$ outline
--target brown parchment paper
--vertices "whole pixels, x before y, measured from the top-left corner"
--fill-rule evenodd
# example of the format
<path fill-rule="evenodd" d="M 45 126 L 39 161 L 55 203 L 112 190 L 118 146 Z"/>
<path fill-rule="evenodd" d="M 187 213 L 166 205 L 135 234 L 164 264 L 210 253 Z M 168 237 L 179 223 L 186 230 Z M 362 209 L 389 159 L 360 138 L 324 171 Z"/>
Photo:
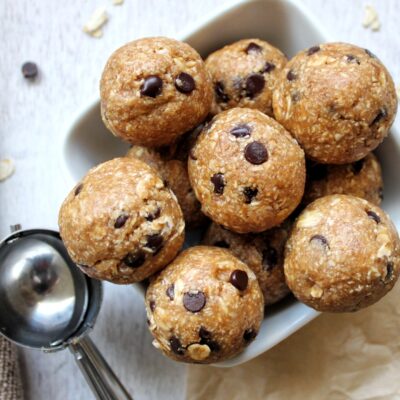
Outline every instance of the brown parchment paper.
<path fill-rule="evenodd" d="M 186 400 L 256 400 L 260 399 L 277 400 L 346 400 L 393 400 L 400 399 L 400 283 L 380 302 L 364 310 L 350 314 L 324 314 L 269 351 L 255 359 L 239 366 L 227 369 L 204 366 L 189 366 L 186 394 Z"/>

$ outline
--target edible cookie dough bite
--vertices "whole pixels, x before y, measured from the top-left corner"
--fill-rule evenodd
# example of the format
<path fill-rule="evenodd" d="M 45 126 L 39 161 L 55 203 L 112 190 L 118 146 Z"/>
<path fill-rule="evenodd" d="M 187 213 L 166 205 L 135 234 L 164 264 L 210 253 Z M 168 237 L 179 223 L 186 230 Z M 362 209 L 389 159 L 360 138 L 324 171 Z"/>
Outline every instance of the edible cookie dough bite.
<path fill-rule="evenodd" d="M 321 197 L 332 194 L 347 194 L 366 199 L 376 205 L 380 205 L 383 198 L 383 183 L 380 163 L 374 154 L 372 152 L 364 158 L 351 164 L 337 165 L 318 164 L 310 162 L 307 166 L 307 176 L 305 193 L 302 202 L 304 206 Z"/>
<path fill-rule="evenodd" d="M 100 83 L 101 111 L 103 120 L 108 129 L 115 135 L 133 144 L 149 146 L 160 146 L 172 143 L 178 136 L 191 129 L 204 120 L 210 109 L 212 98 L 212 89 L 210 77 L 201 58 L 197 52 L 187 44 L 172 39 L 160 37 L 135 40 L 123 46 L 114 52 L 108 60 L 103 72 Z"/>
<path fill-rule="evenodd" d="M 301 301 L 319 311 L 336 312 L 356 311 L 376 302 L 394 287 L 400 271 L 400 247 L 399 238 L 394 226 L 384 211 L 366 200 L 347 195 L 331 195 L 316 200 L 303 211 L 296 221 L 286 247 L 284 270 L 287 284 L 296 297 Z"/>
<path fill-rule="evenodd" d="M 267 42 L 259 39 L 244 39 L 224 47 L 209 55 L 205 62 L 206 66 L 212 77 L 214 88 L 214 99 L 212 111 L 215 114 L 227 109 L 235 107 L 245 107 L 257 109 L 271 116 L 273 115 L 272 106 L 272 93 L 274 89 L 278 75 L 281 70 L 288 61 L 282 52 Z"/>
<path fill-rule="evenodd" d="M 378 146 L 387 135 L 395 116 L 397 108 L 397 98 L 393 80 L 384 65 L 369 51 L 350 44 L 340 43 L 328 43 L 312 47 L 299 53 L 289 61 L 281 73 L 273 95 L 273 108 L 275 117 L 298 141 L 309 158 L 321 163 L 336 164 L 350 163 L 361 159 Z"/>
<path fill-rule="evenodd" d="M 178 361 L 202 363 L 211 363 L 224 360 L 241 352 L 257 335 L 263 316 L 264 301 L 255 274 L 243 263 L 226 250 L 215 247 L 197 246 L 183 251 L 170 265 L 151 281 L 146 293 L 146 306 L 150 330 L 154 338 L 153 345 L 161 350 L 167 356 Z"/>
<path fill-rule="evenodd" d="M 59 222 L 60 234 L 72 260 L 89 276 L 117 283 L 124 284 L 141 281 L 167 265 L 176 255 L 184 241 L 184 223 L 181 211 L 174 194 L 165 186 L 157 173 L 142 161 L 126 158 L 117 158 L 94 167 L 69 194 L 62 205 L 59 214 Z"/>
<path fill-rule="evenodd" d="M 275 303 L 284 298 L 290 292 L 285 282 L 283 269 L 284 249 L 289 232 L 290 226 L 290 222 L 286 222 L 279 226 L 259 234 L 239 234 L 229 231 L 214 223 L 212 223 L 207 231 L 203 240 L 204 244 L 228 249 L 235 256 L 247 265 L 256 275 L 259 284 L 264 296 L 265 305 L 270 305 Z"/>
<path fill-rule="evenodd" d="M 190 153 L 188 165 L 190 181 L 197 197 L 202 205 L 202 211 L 215 222 L 231 230 L 239 233 L 260 232 L 279 224 L 294 210 L 299 203 L 304 192 L 305 172 L 304 153 L 293 138 L 279 123 L 257 110 L 245 108 L 235 108 L 218 114 L 202 132 Z"/>

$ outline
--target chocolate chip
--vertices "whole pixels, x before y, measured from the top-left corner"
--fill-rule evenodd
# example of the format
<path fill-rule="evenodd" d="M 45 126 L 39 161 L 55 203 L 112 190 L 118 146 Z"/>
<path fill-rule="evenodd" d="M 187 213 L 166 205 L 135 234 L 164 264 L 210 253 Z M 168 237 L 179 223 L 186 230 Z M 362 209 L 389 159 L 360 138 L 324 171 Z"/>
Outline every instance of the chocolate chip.
<path fill-rule="evenodd" d="M 146 96 L 154 98 L 159 95 L 161 94 L 163 85 L 161 78 L 155 75 L 151 75 L 146 78 L 140 88 L 140 92 L 141 96 Z"/>
<path fill-rule="evenodd" d="M 223 83 L 224 82 L 219 81 L 217 82 L 216 83 L 214 89 L 217 96 L 217 101 L 224 102 L 228 102 L 230 98 L 229 97 L 225 92 L 225 87 Z"/>
<path fill-rule="evenodd" d="M 360 60 L 355 56 L 351 54 L 347 54 L 349 55 L 346 55 L 346 62 L 349 63 L 358 63 L 356 64 L 360 65 Z"/>
<path fill-rule="evenodd" d="M 129 219 L 129 215 L 125 214 L 121 214 L 115 221 L 114 226 L 115 229 L 118 229 L 123 227 L 128 219 Z"/>
<path fill-rule="evenodd" d="M 147 221 L 151 222 L 159 217 L 161 213 L 161 210 L 158 206 L 157 209 L 154 211 L 148 214 L 145 218 Z"/>
<path fill-rule="evenodd" d="M 257 141 L 253 141 L 255 142 L 250 143 L 245 147 L 244 154 L 246 160 L 252 164 L 257 165 L 258 165 L 262 164 L 268 160 L 268 153 L 266 147 L 261 143 Z"/>
<path fill-rule="evenodd" d="M 267 271 L 269 271 L 275 267 L 278 263 L 278 254 L 277 250 L 273 247 L 272 246 L 268 246 L 263 250 L 262 255 L 262 264 L 263 268 Z"/>
<path fill-rule="evenodd" d="M 231 246 L 224 240 L 220 240 L 215 242 L 214 243 L 213 245 L 217 247 L 224 248 L 228 248 Z"/>
<path fill-rule="evenodd" d="M 37 65 L 33 62 L 25 62 L 22 66 L 22 71 L 24 78 L 29 79 L 35 79 L 38 74 L 38 69 Z"/>
<path fill-rule="evenodd" d="M 137 268 L 141 266 L 145 261 L 146 256 L 144 252 L 140 250 L 138 252 L 134 253 L 128 253 L 122 260 L 125 265 L 131 268 Z"/>
<path fill-rule="evenodd" d="M 176 336 L 172 336 L 169 340 L 170 345 L 171 349 L 175 354 L 182 355 L 184 354 L 185 350 L 180 341 Z"/>
<path fill-rule="evenodd" d="M 355 162 L 351 165 L 351 168 L 354 174 L 357 175 L 360 173 L 363 167 L 364 163 L 364 159 L 362 159 Z"/>
<path fill-rule="evenodd" d="M 202 310 L 206 303 L 206 299 L 205 295 L 202 291 L 199 291 L 195 292 L 186 292 L 183 297 L 183 304 L 186 309 L 187 310 L 193 313 L 194 313 L 198 312 Z"/>
<path fill-rule="evenodd" d="M 163 242 L 163 236 L 160 234 L 151 234 L 153 235 L 148 235 L 147 238 L 146 247 L 150 248 L 154 254 L 157 254 L 160 250 L 162 248 Z"/>
<path fill-rule="evenodd" d="M 195 88 L 195 82 L 193 78 L 190 74 L 183 72 L 176 77 L 175 82 L 175 86 L 178 91 L 182 93 L 187 94 L 191 93 Z"/>
<path fill-rule="evenodd" d="M 383 108 L 379 110 L 376 116 L 373 121 L 369 124 L 370 127 L 376 124 L 386 117 L 387 115 L 387 110 L 384 108 Z"/>
<path fill-rule="evenodd" d="M 166 294 L 170 299 L 171 301 L 174 300 L 174 284 L 171 284 L 166 290 Z"/>
<path fill-rule="evenodd" d="M 253 341 L 256 337 L 257 336 L 257 332 L 255 330 L 251 329 L 247 329 L 244 333 L 243 335 L 243 339 L 247 342 L 249 342 Z"/>
<path fill-rule="evenodd" d="M 146 321 L 148 326 L 150 326 L 150 321 L 147 317 Z"/>
<path fill-rule="evenodd" d="M 378 195 L 381 200 L 385 199 L 384 198 L 383 189 L 381 186 L 378 190 Z"/>
<path fill-rule="evenodd" d="M 315 46 L 310 47 L 307 51 L 307 55 L 310 56 L 319 51 L 320 51 L 320 46 L 317 45 Z"/>
<path fill-rule="evenodd" d="M 240 124 L 231 129 L 230 134 L 231 134 L 237 138 L 241 138 L 250 136 L 251 132 L 251 127 L 247 124 Z"/>
<path fill-rule="evenodd" d="M 388 262 L 386 266 L 386 271 L 387 269 L 386 277 L 385 275 L 384 281 L 387 282 L 392 279 L 394 269 L 394 265 L 393 262 Z"/>
<path fill-rule="evenodd" d="M 368 49 L 364 49 L 366 54 L 372 58 L 376 58 L 375 54 L 374 54 L 370 51 Z"/>
<path fill-rule="evenodd" d="M 374 212 L 369 210 L 367 211 L 366 212 L 369 218 L 373 220 L 374 220 L 378 225 L 381 221 L 380 217 Z"/>
<path fill-rule="evenodd" d="M 330 248 L 329 245 L 328 240 L 322 235 L 317 234 L 317 235 L 312 236 L 310 240 L 310 244 L 312 242 L 317 243 L 329 249 Z"/>
<path fill-rule="evenodd" d="M 276 68 L 275 64 L 272 63 L 267 61 L 264 66 L 262 70 L 259 72 L 264 73 L 269 73 L 275 69 Z"/>
<path fill-rule="evenodd" d="M 241 291 L 243 291 L 247 288 L 248 284 L 248 276 L 246 272 L 242 270 L 237 269 L 232 272 L 230 276 L 229 282 L 236 288 Z"/>
<path fill-rule="evenodd" d="M 262 91 L 265 85 L 265 80 L 263 75 L 256 73 L 254 73 L 249 75 L 246 79 L 245 85 L 246 95 L 251 98 L 253 98 Z"/>
<path fill-rule="evenodd" d="M 287 80 L 292 81 L 296 79 L 297 79 L 297 75 L 291 70 L 289 70 L 286 77 L 287 77 Z"/>
<path fill-rule="evenodd" d="M 199 330 L 199 337 L 202 339 L 210 339 L 211 337 L 211 332 L 208 331 L 208 330 L 201 326 Z"/>
<path fill-rule="evenodd" d="M 295 91 L 291 93 L 291 98 L 294 103 L 298 102 L 300 100 L 300 96 L 301 97 L 299 92 L 297 91 Z"/>
<path fill-rule="evenodd" d="M 224 178 L 224 175 L 221 173 L 216 173 L 210 179 L 214 186 L 214 193 L 219 194 L 223 194 L 225 185 L 226 185 Z"/>
<path fill-rule="evenodd" d="M 154 312 L 156 305 L 155 301 L 153 300 L 152 299 L 149 303 L 150 310 L 153 312 Z"/>
<path fill-rule="evenodd" d="M 246 187 L 243 189 L 243 193 L 245 197 L 245 202 L 246 204 L 250 204 L 252 202 L 253 198 L 257 196 L 258 192 L 258 188 Z"/>
<path fill-rule="evenodd" d="M 83 187 L 83 184 L 78 184 L 78 187 L 77 185 L 74 192 L 75 196 L 80 195 L 78 194 L 82 191 Z"/>
<path fill-rule="evenodd" d="M 201 326 L 199 330 L 200 344 L 205 345 L 207 345 L 210 349 L 210 350 L 214 352 L 218 352 L 220 349 L 220 345 L 214 340 L 212 340 L 212 334 L 208 330 Z"/>
<path fill-rule="evenodd" d="M 262 47 L 259 45 L 253 42 L 250 42 L 246 48 L 245 51 L 247 54 L 254 53 L 258 53 L 262 52 Z"/>
<path fill-rule="evenodd" d="M 326 178 L 328 174 L 328 169 L 327 165 L 323 164 L 313 164 L 308 167 L 307 171 L 308 175 L 311 180 L 316 181 L 322 180 Z"/>

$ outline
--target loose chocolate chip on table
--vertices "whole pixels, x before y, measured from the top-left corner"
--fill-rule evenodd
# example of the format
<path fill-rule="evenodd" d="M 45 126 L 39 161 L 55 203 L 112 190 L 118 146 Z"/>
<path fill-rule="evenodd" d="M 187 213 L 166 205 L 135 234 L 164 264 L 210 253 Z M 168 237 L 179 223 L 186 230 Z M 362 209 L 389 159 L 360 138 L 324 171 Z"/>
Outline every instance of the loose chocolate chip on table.
<path fill-rule="evenodd" d="M 394 266 L 393 262 L 388 262 L 386 266 L 387 272 L 385 278 L 384 277 L 385 282 L 390 281 L 393 275 Z"/>
<path fill-rule="evenodd" d="M 182 346 L 181 342 L 180 341 L 176 336 L 172 336 L 169 340 L 171 349 L 174 353 L 179 355 L 183 355 L 185 350 Z"/>
<path fill-rule="evenodd" d="M 27 62 L 22 65 L 22 70 L 23 76 L 27 79 L 34 79 L 38 74 L 38 68 L 36 64 L 32 62 Z"/>
<path fill-rule="evenodd" d="M 257 332 L 255 330 L 251 329 L 248 329 L 244 332 L 243 337 L 246 342 L 249 342 L 255 339 L 257 335 Z"/>
<path fill-rule="evenodd" d="M 310 240 L 310 244 L 312 242 L 317 243 L 323 246 L 323 247 L 330 248 L 329 245 L 328 240 L 322 235 L 317 234 L 317 235 L 312 236 Z"/>
<path fill-rule="evenodd" d="M 250 136 L 251 131 L 251 127 L 247 124 L 240 124 L 231 129 L 230 134 L 231 134 L 237 138 L 241 138 Z"/>
<path fill-rule="evenodd" d="M 186 309 L 187 310 L 193 313 L 194 313 L 198 312 L 202 310 L 206 303 L 206 299 L 205 295 L 202 291 L 199 291 L 195 292 L 186 292 L 183 297 L 183 304 Z"/>
<path fill-rule="evenodd" d="M 252 202 L 253 198 L 257 196 L 258 192 L 258 188 L 246 187 L 243 189 L 243 193 L 245 197 L 245 202 L 246 204 L 250 204 Z"/>
<path fill-rule="evenodd" d="M 370 51 L 368 49 L 364 49 L 366 54 L 372 58 L 376 58 L 375 54 L 374 54 Z"/>
<path fill-rule="evenodd" d="M 378 224 L 382 221 L 381 220 L 379 216 L 374 212 L 369 210 L 370 211 L 366 211 L 367 214 L 369 218 L 373 220 Z"/>
<path fill-rule="evenodd" d="M 259 72 L 264 73 L 269 73 L 275 69 L 276 68 L 275 64 L 272 63 L 267 61 L 264 66 L 262 70 Z"/>
<path fill-rule="evenodd" d="M 154 211 L 148 214 L 145 218 L 147 221 L 151 222 L 156 219 L 160 216 L 161 210 L 158 206 L 157 209 Z"/>
<path fill-rule="evenodd" d="M 255 43 L 254 42 L 250 42 L 245 50 L 245 51 L 247 54 L 254 53 L 258 53 L 262 52 L 262 47 Z"/>
<path fill-rule="evenodd" d="M 174 300 L 174 284 L 171 284 L 166 290 L 166 295 L 171 299 L 169 300 Z"/>
<path fill-rule="evenodd" d="M 155 75 L 151 75 L 147 77 L 146 77 L 143 83 L 140 88 L 140 93 L 142 96 L 146 96 L 154 98 L 157 96 L 161 94 L 163 85 L 161 78 Z"/>
<path fill-rule="evenodd" d="M 310 56 L 314 54 L 319 51 L 320 51 L 320 46 L 316 45 L 318 46 L 313 46 L 308 49 L 307 51 L 307 55 Z"/>
<path fill-rule="evenodd" d="M 155 255 L 162 247 L 163 243 L 163 239 L 162 235 L 158 234 L 151 234 L 153 235 L 148 235 L 147 238 L 146 247 L 150 248 L 153 252 Z"/>
<path fill-rule="evenodd" d="M 156 305 L 155 301 L 153 300 L 152 299 L 149 303 L 150 310 L 153 312 L 154 312 Z"/>
<path fill-rule="evenodd" d="M 358 63 L 356 64 L 360 65 L 360 60 L 355 56 L 351 54 L 347 54 L 349 55 L 346 55 L 346 59 L 347 63 Z"/>
<path fill-rule="evenodd" d="M 313 164 L 308 167 L 307 170 L 308 177 L 312 180 L 318 181 L 323 179 L 327 177 L 328 173 L 328 169 L 326 165 L 324 164 Z"/>
<path fill-rule="evenodd" d="M 125 265 L 131 268 L 137 268 L 141 266 L 145 261 L 146 256 L 144 252 L 140 250 L 138 252 L 134 253 L 128 253 L 122 260 Z"/>
<path fill-rule="evenodd" d="M 224 240 L 220 240 L 215 242 L 214 243 L 213 245 L 217 247 L 224 248 L 228 248 L 231 246 Z"/>
<path fill-rule="evenodd" d="M 77 185 L 74 192 L 75 196 L 80 195 L 78 194 L 82 191 L 83 187 L 83 184 L 78 184 L 78 187 Z"/>
<path fill-rule="evenodd" d="M 114 227 L 115 229 L 119 229 L 123 227 L 128 219 L 129 219 L 129 215 L 125 214 L 122 214 L 118 216 L 119 217 L 115 220 Z"/>
<path fill-rule="evenodd" d="M 224 175 L 221 173 L 216 173 L 210 179 L 214 186 L 214 193 L 219 194 L 223 194 L 225 185 Z"/>
<path fill-rule="evenodd" d="M 229 282 L 236 288 L 241 291 L 243 291 L 247 288 L 248 284 L 248 276 L 246 272 L 242 270 L 235 270 L 231 273 L 230 277 Z"/>
<path fill-rule="evenodd" d="M 250 143 L 245 147 L 244 152 L 245 159 L 250 163 L 256 165 L 262 164 L 268 160 L 268 153 L 266 147 L 261 143 L 257 141 L 253 141 L 255 142 Z"/>
<path fill-rule="evenodd" d="M 219 81 L 217 82 L 216 83 L 214 89 L 217 96 L 217 101 L 226 102 L 230 101 L 229 100 L 229 96 L 225 93 L 225 87 L 223 83 L 224 82 Z"/>
<path fill-rule="evenodd" d="M 253 98 L 262 91 L 265 85 L 265 80 L 263 75 L 257 73 L 253 73 L 248 76 L 246 80 L 245 85 L 246 95 L 251 98 Z"/>
<path fill-rule="evenodd" d="M 286 77 L 287 77 L 287 80 L 292 81 L 296 79 L 297 79 L 297 75 L 291 70 L 289 70 Z"/>
<path fill-rule="evenodd" d="M 371 122 L 369 126 L 372 126 L 376 124 L 381 121 L 381 120 L 387 116 L 387 110 L 384 108 L 383 108 L 379 110 L 376 116 L 372 122 Z"/>
<path fill-rule="evenodd" d="M 178 91 L 182 93 L 187 94 L 191 93 L 195 88 L 195 82 L 193 78 L 190 74 L 183 72 L 176 77 L 175 82 L 175 86 Z"/>
<path fill-rule="evenodd" d="M 364 159 L 362 159 L 355 162 L 351 165 L 351 168 L 354 174 L 357 175 L 360 173 L 363 167 L 364 163 Z"/>
<path fill-rule="evenodd" d="M 270 271 L 272 269 L 277 265 L 278 261 L 278 254 L 277 250 L 273 247 L 272 246 L 268 246 L 263 250 L 262 255 L 262 263 L 263 267 L 266 271 Z"/>

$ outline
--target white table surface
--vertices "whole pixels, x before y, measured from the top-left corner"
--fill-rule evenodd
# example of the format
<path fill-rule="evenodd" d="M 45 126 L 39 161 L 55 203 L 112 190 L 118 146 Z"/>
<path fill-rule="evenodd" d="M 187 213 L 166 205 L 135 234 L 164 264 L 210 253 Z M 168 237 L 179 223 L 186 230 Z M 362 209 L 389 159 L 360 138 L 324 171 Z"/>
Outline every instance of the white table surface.
<path fill-rule="evenodd" d="M 25 227 L 56 227 L 58 208 L 69 188 L 60 176 L 60 138 L 73 115 L 97 96 L 99 79 L 104 63 L 112 51 L 129 40 L 143 36 L 162 35 L 174 37 L 216 6 L 230 1 L 202 0 L 126 0 L 122 6 L 113 6 L 111 0 L 62 1 L 56 0 L 2 0 L 0 7 L 0 35 L 1 41 L 0 74 L 0 159 L 10 155 L 16 162 L 16 172 L 9 180 L 0 183 L 0 236 L 7 235 L 9 224 L 20 223 Z M 152 348 L 142 301 L 131 288 L 106 284 L 104 304 L 92 337 L 118 375 L 136 399 L 183 399 L 185 395 L 185 366 L 169 361 Z M 348 41 L 368 48 L 379 56 L 393 74 L 396 83 L 400 85 L 400 4 L 395 0 L 368 1 L 378 10 L 382 23 L 381 31 L 376 33 L 364 29 L 361 25 L 364 1 L 336 0 L 304 0 L 304 2 L 322 22 L 335 40 Z M 88 400 L 92 396 L 68 351 L 48 355 L 37 351 L 22 350 L 21 354 L 26 398 L 34 400 Z M 93 39 L 82 32 L 82 27 L 94 9 L 104 4 L 109 11 L 110 21 L 104 29 L 103 39 Z M 20 71 L 21 64 L 28 60 L 36 61 L 40 69 L 40 78 L 33 83 L 24 80 Z"/>

